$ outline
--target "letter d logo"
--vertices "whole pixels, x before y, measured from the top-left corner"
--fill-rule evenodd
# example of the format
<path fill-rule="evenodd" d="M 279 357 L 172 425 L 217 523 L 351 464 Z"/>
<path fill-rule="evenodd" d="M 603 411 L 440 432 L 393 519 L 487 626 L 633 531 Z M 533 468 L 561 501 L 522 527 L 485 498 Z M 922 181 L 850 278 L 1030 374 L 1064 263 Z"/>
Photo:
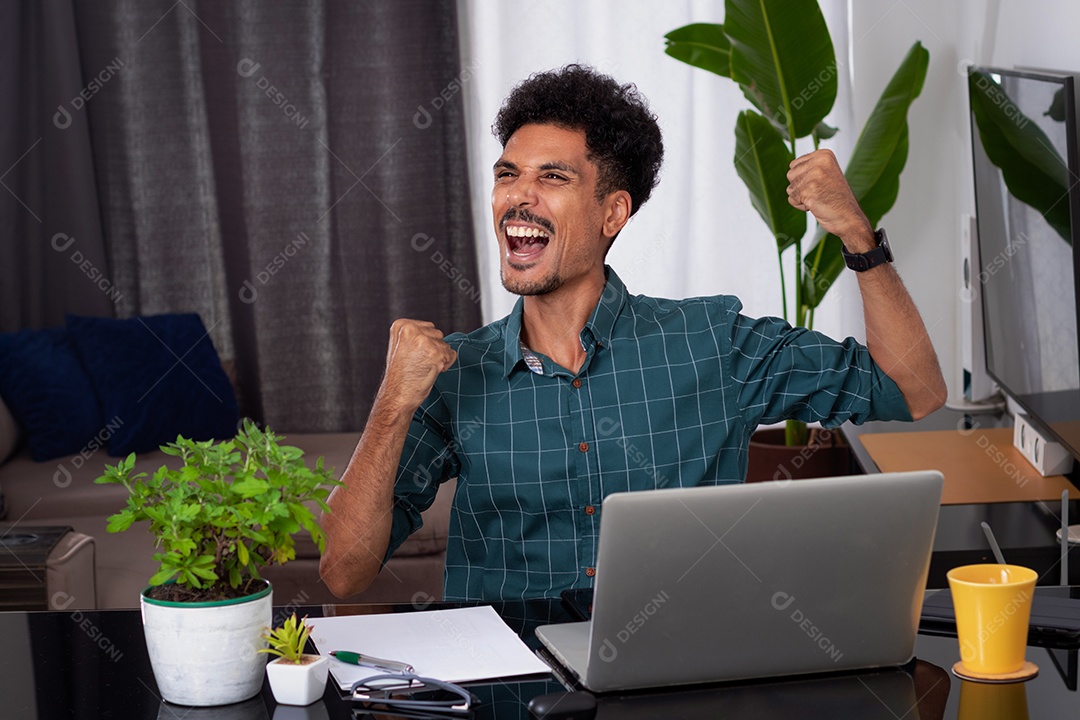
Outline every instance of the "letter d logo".
<path fill-rule="evenodd" d="M 417 113 L 414 114 L 413 123 L 418 129 L 424 130 L 431 126 L 432 122 L 432 117 L 423 105 L 419 105 Z"/>
<path fill-rule="evenodd" d="M 58 591 L 52 595 L 49 609 L 62 611 L 67 609 L 75 600 L 74 596 L 62 591 Z"/>
<path fill-rule="evenodd" d="M 72 483 L 72 476 L 71 474 L 64 465 L 60 465 L 54 475 L 54 484 L 60 488 L 66 488 Z"/>
<path fill-rule="evenodd" d="M 249 280 L 245 280 L 242 288 L 238 291 L 238 296 L 241 301 L 246 304 L 250 304 L 256 301 L 258 295 L 258 291 Z"/>
<path fill-rule="evenodd" d="M 975 431 L 981 427 L 981 423 L 977 421 L 973 421 L 972 427 L 968 428 L 964 427 L 966 423 L 965 419 L 961 417 L 956 426 L 957 432 L 962 436 L 971 436 Z"/>
<path fill-rule="evenodd" d="M 598 653 L 601 660 L 605 662 L 611 662 L 615 660 L 618 654 L 617 648 L 611 643 L 609 639 L 605 639 Z"/>
<path fill-rule="evenodd" d="M 430 469 L 426 466 L 420 466 L 414 471 L 413 479 L 415 487 L 420 488 L 420 489 L 429 487 L 432 485 L 433 475 Z"/>
<path fill-rule="evenodd" d="M 251 76 L 258 71 L 261 65 L 253 60 L 248 58 L 245 58 L 237 63 L 237 71 L 239 75 L 246 78 Z"/>
<path fill-rule="evenodd" d="M 784 610 L 790 606 L 794 601 L 794 597 L 783 591 L 779 591 L 773 595 L 771 602 L 774 608 L 778 610 Z"/>
<path fill-rule="evenodd" d="M 600 435 L 604 437 L 608 437 L 619 429 L 622 423 L 610 417 L 603 417 L 597 424 L 597 430 Z"/>
<path fill-rule="evenodd" d="M 53 122 L 56 127 L 61 130 L 65 129 L 71 125 L 72 118 L 69 112 L 61 105 L 59 105 L 57 111 L 54 115 Z"/>
<path fill-rule="evenodd" d="M 58 252 L 66 251 L 75 241 L 75 238 L 63 233 L 56 233 L 52 238 L 51 243 L 52 247 Z"/>
<path fill-rule="evenodd" d="M 411 245 L 416 251 L 421 252 L 425 251 L 435 242 L 435 238 L 427 235 L 424 233 L 416 233 L 411 240 Z"/>
<path fill-rule="evenodd" d="M 792 475 L 785 465 L 780 465 L 774 474 L 773 481 L 777 483 L 785 486 L 793 481 Z"/>
<path fill-rule="evenodd" d="M 419 610 L 423 610 L 430 606 L 434 599 L 430 594 L 423 591 L 419 591 L 413 595 L 411 602 L 413 607 Z"/>

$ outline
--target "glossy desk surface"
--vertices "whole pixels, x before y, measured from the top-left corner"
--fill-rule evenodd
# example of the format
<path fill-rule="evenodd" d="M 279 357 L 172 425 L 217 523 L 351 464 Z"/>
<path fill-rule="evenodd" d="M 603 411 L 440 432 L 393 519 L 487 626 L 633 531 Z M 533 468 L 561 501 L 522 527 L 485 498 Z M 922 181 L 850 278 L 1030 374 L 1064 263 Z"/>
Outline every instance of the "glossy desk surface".
<path fill-rule="evenodd" d="M 981 526 L 984 521 L 990 525 L 1007 561 L 1033 568 L 1040 574 L 1039 585 L 1052 585 L 1061 582 L 1061 553 L 1055 534 L 1061 525 L 1060 502 L 1001 502 L 978 504 L 946 505 L 941 508 L 936 534 L 928 584 L 932 588 L 947 588 L 945 574 L 948 569 L 961 565 L 995 561 Z M 915 423 L 869 422 L 860 426 L 845 424 L 840 428 L 851 449 L 855 465 L 851 472 L 881 472 L 861 441 L 861 436 L 883 433 L 934 431 L 961 431 L 968 427 L 996 428 L 1011 424 L 1008 417 L 983 415 L 971 417 L 955 411 L 942 409 Z M 1080 546 L 1072 546 L 1068 554 L 1068 583 L 1080 585 Z M 1069 513 L 1072 523 L 1080 523 L 1080 498 L 1071 498 Z M 1075 483 L 1078 474 L 1075 470 L 1071 477 Z"/>
<path fill-rule="evenodd" d="M 600 697 L 597 718 L 757 718 L 802 717 L 859 718 L 1008 718 L 1075 717 L 1080 715 L 1080 698 L 1076 690 L 1076 653 L 1029 647 L 1028 658 L 1040 667 L 1040 675 L 1027 683 L 1007 686 L 977 685 L 960 680 L 948 671 L 959 654 L 955 638 L 920 635 L 916 647 L 917 662 L 898 670 L 693 688 L 688 690 L 613 695 Z M 5 647 L 0 659 L 0 719 L 58 718 L 143 718 L 315 720 L 372 716 L 353 713 L 353 708 L 330 683 L 322 700 L 306 709 L 275 705 L 268 685 L 252 700 L 232 706 L 194 709 L 162 703 L 159 698 L 147 655 L 138 609 L 76 612 L 0 612 L 0 633 Z M 566 690 L 554 676 L 539 680 L 498 682 L 470 687 L 482 700 L 476 718 L 528 718 L 527 704 L 534 696 Z M 534 633 L 536 625 L 569 620 L 558 600 L 495 605 L 505 620 L 535 650 L 538 646 Z M 406 605 L 368 606 L 329 605 L 298 608 L 301 615 L 313 616 L 382 612 L 407 612 L 423 608 Z"/>

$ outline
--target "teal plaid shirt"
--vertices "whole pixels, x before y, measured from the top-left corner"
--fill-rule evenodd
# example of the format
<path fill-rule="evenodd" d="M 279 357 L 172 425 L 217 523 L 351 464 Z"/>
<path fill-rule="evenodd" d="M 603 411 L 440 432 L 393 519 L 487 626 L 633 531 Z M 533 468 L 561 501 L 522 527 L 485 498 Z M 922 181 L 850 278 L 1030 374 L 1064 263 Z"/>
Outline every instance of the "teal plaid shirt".
<path fill-rule="evenodd" d="M 572 373 L 521 345 L 522 302 L 505 318 L 466 335 L 453 333 L 446 341 L 458 351 L 458 362 L 439 376 L 429 397 L 416 412 L 405 444 L 396 481 L 393 525 L 387 558 L 421 523 L 421 512 L 432 503 L 440 483 L 457 476 L 446 559 L 445 595 L 448 600 L 490 600 L 556 596 L 564 589 L 593 585 L 602 501 L 610 492 L 743 482 L 747 468 L 748 442 L 757 425 L 792 418 L 835 426 L 845 421 L 912 419 L 898 388 L 853 338 L 840 342 L 774 318 L 751 319 L 740 314 L 741 302 L 730 296 L 670 300 L 631 295 L 609 267 L 605 292 L 579 338 L 587 356 L 578 374 Z"/>

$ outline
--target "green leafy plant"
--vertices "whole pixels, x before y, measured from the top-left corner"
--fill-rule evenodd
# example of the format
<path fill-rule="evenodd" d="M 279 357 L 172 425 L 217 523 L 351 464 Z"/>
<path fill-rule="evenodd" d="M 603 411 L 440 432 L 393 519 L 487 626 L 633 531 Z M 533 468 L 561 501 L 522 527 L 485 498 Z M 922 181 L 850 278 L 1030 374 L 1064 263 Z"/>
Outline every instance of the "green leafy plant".
<path fill-rule="evenodd" d="M 174 470 L 162 465 L 151 478 L 145 473 L 132 473 L 136 455 L 132 454 L 114 466 L 106 465 L 105 473 L 94 482 L 122 484 L 129 493 L 126 507 L 109 518 L 108 532 L 126 531 L 136 522 L 147 521 L 160 549 L 153 557 L 161 566 L 148 582 L 154 587 L 175 579 L 176 600 L 209 600 L 248 595 L 260 577 L 259 568 L 271 563 L 281 564 L 296 557 L 293 535 L 304 528 L 322 551 L 326 540 L 308 503 L 312 501 L 325 512 L 329 486 L 340 484 L 318 458 L 313 471 L 305 465 L 300 448 L 277 444 L 282 438 L 246 420 L 235 438 L 225 441 L 194 441 L 181 437 L 161 448 L 163 453 L 181 458 L 182 466 Z"/>
<path fill-rule="evenodd" d="M 308 638 L 314 627 L 306 624 L 307 615 L 299 622 L 295 612 L 281 624 L 282 625 L 272 630 L 268 629 L 262 636 L 267 642 L 269 647 L 260 649 L 258 652 L 275 655 L 293 664 L 304 664 L 304 652 Z"/>
<path fill-rule="evenodd" d="M 799 155 L 796 140 L 810 137 L 814 149 L 838 131 L 823 122 L 836 101 L 838 68 L 830 34 L 816 0 L 726 0 L 724 24 L 693 23 L 666 34 L 666 53 L 680 61 L 735 81 L 754 108 L 741 112 L 736 121 L 735 168 L 750 193 L 750 200 L 774 237 L 780 263 L 783 318 L 788 320 L 788 286 L 782 257 L 792 247 L 794 254 L 794 324 L 812 328 L 814 312 L 844 267 L 841 239 L 818 228 L 813 233 L 810 250 L 803 252 L 808 232 L 806 214 L 789 205 L 786 194 L 788 165 Z M 874 227 L 895 202 L 899 189 L 899 177 L 908 155 L 907 110 L 923 87 L 929 60 L 928 51 L 917 41 L 893 75 L 859 135 L 844 173 L 858 202 Z M 789 445 L 806 443 L 806 425 L 789 420 L 786 436 Z"/>

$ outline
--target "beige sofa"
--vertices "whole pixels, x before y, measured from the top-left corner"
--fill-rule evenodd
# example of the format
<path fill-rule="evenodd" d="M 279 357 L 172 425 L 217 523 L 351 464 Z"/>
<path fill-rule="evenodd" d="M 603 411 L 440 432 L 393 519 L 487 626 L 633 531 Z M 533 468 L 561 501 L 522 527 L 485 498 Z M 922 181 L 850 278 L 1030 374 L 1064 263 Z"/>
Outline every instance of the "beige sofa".
<path fill-rule="evenodd" d="M 155 569 L 152 538 L 137 525 L 123 533 L 106 533 L 107 517 L 123 507 L 126 493 L 122 486 L 94 484 L 106 464 L 117 463 L 103 449 L 89 455 L 77 455 L 42 463 L 34 462 L 25 449 L 0 465 L 0 492 L 3 498 L 2 522 L 6 527 L 65 525 L 94 539 L 96 597 L 89 603 L 86 598 L 75 598 L 76 607 L 118 608 L 139 606 L 139 594 Z M 453 484 L 442 488 L 434 505 L 424 514 L 424 526 L 400 547 L 368 590 L 347 600 L 351 602 L 425 602 L 442 597 L 443 570 Z M 304 531 L 297 536 L 297 558 L 285 565 L 268 569 L 265 574 L 274 585 L 274 605 L 315 604 L 338 601 L 320 580 L 318 572 L 319 553 Z M 300 447 L 311 464 L 320 455 L 339 477 L 347 464 L 358 438 L 355 433 L 287 435 L 284 443 Z M 135 468 L 152 474 L 160 465 L 177 460 L 158 452 L 140 455 Z"/>

